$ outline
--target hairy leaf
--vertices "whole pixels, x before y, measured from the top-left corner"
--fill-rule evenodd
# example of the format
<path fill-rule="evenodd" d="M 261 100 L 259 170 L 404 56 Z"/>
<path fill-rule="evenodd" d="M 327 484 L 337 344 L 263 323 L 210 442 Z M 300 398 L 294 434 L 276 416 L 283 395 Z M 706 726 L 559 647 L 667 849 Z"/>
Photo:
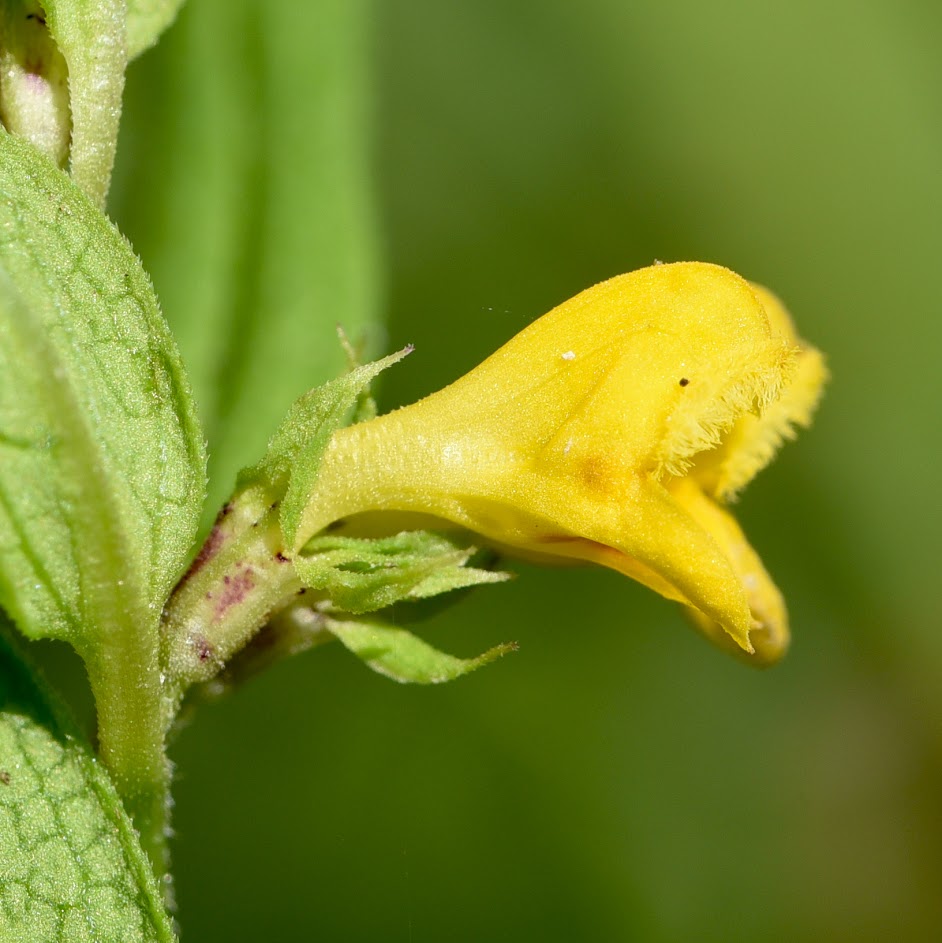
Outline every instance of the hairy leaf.
<path fill-rule="evenodd" d="M 6 943 L 145 943 L 174 940 L 171 924 L 161 905 L 161 895 L 133 828 L 105 771 L 57 704 L 51 703 L 6 637 L 6 627 L 0 625 L 0 894 L 0 938 Z"/>
<path fill-rule="evenodd" d="M 29 636 L 86 637 L 91 626 L 143 631 L 137 620 L 154 621 L 188 557 L 200 514 L 205 482 L 203 444 L 179 360 L 146 276 L 126 242 L 66 177 L 25 142 L 0 133 L 0 273 L 0 599 Z"/>
<path fill-rule="evenodd" d="M 374 611 L 402 601 L 422 599 L 457 589 L 507 580 L 509 574 L 465 566 L 477 550 L 473 547 L 466 547 L 441 535 L 422 531 L 411 531 L 384 538 L 355 538 L 326 535 L 310 541 L 302 554 L 295 558 L 295 568 L 305 586 L 323 594 L 336 609 L 355 614 Z"/>
<path fill-rule="evenodd" d="M 357 407 L 363 393 L 377 375 L 406 356 L 412 349 L 407 347 L 378 361 L 354 368 L 347 373 L 306 394 L 296 402 L 271 442 L 266 460 L 287 473 L 287 489 L 284 495 L 280 517 L 282 531 L 287 547 L 294 544 L 301 517 L 315 487 L 322 457 L 334 431 L 340 428 Z"/>
<path fill-rule="evenodd" d="M 238 486 L 242 488 L 255 481 L 263 483 L 268 490 L 280 494 L 284 492 L 303 457 L 307 456 L 307 463 L 316 465 L 333 431 L 341 427 L 356 404 L 361 393 L 380 372 L 398 361 L 409 352 L 407 348 L 379 361 L 359 367 L 304 394 L 294 403 L 269 441 L 265 456 L 256 464 L 242 471 L 239 476 Z"/>
<path fill-rule="evenodd" d="M 399 682 L 429 684 L 454 680 L 516 649 L 515 645 L 511 643 L 496 646 L 476 658 L 464 659 L 441 652 L 407 631 L 377 623 L 328 620 L 324 626 L 340 640 L 342 644 L 375 671 Z"/>

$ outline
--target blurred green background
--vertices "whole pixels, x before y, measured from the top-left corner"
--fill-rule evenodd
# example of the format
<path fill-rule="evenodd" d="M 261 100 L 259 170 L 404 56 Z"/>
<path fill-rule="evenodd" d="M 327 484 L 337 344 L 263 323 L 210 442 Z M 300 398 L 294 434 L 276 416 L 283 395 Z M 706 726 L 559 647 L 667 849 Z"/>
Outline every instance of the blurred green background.
<path fill-rule="evenodd" d="M 520 652 L 454 686 L 405 689 L 369 672 L 336 646 L 284 663 L 223 701 L 202 708 L 174 746 L 177 897 L 185 940 L 502 941 L 835 941 L 932 939 L 942 921 L 942 599 L 939 589 L 940 267 L 942 228 L 942 6 L 932 0 L 800 0 L 787 4 L 704 2 L 328 0 L 275 8 L 258 0 L 188 0 L 176 26 L 130 70 L 112 212 L 150 269 L 194 379 L 214 456 L 212 490 L 218 506 L 238 465 L 254 456 L 293 396 L 340 366 L 332 325 L 367 326 L 372 352 L 416 343 L 417 353 L 387 377 L 380 399 L 388 409 L 453 380 L 538 315 L 594 281 L 659 260 L 715 260 L 770 286 L 787 301 L 805 335 L 827 352 L 834 377 L 817 423 L 747 490 L 737 513 L 791 606 L 794 648 L 781 666 L 760 674 L 713 650 L 688 628 L 676 607 L 611 572 L 518 570 L 518 581 L 479 591 L 424 625 L 426 638 L 463 655 L 515 638 Z"/>

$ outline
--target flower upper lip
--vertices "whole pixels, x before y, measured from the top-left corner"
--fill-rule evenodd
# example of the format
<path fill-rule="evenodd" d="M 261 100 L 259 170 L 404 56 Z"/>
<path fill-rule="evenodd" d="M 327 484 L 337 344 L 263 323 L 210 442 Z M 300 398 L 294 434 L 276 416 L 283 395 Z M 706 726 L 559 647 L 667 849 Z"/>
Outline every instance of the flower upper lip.
<path fill-rule="evenodd" d="M 720 505 L 751 479 L 797 425 L 807 425 L 826 373 L 819 353 L 798 340 L 787 314 L 775 296 L 724 268 L 703 263 L 676 263 L 643 269 L 594 286 L 534 322 L 469 374 L 416 404 L 335 433 L 299 533 L 298 549 L 333 516 L 392 510 L 428 514 L 476 532 L 523 555 L 594 562 L 616 569 L 690 608 L 696 623 L 708 636 L 763 661 L 775 660 L 788 644 L 787 620 L 781 596 L 731 515 Z"/>

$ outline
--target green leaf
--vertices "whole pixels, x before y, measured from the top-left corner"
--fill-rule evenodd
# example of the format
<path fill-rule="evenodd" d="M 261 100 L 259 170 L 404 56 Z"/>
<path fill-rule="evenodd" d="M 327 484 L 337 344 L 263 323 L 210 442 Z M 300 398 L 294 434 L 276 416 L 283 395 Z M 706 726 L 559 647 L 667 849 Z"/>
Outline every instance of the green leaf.
<path fill-rule="evenodd" d="M 479 668 L 516 649 L 513 643 L 499 645 L 473 659 L 463 659 L 438 651 L 419 638 L 404 630 L 376 623 L 328 620 L 324 626 L 340 640 L 342 644 L 375 671 L 401 683 L 433 684 L 450 681 Z"/>
<path fill-rule="evenodd" d="M 0 133 L 0 272 L 0 600 L 30 637 L 54 636 L 88 644 L 99 633 L 142 633 L 155 622 L 190 553 L 205 489 L 203 445 L 179 359 L 145 274 L 126 242 L 66 177 L 24 141 Z"/>
<path fill-rule="evenodd" d="M 410 353 L 412 348 L 408 347 L 378 361 L 353 368 L 347 373 L 307 392 L 294 403 L 271 438 L 264 456 L 255 464 L 242 470 L 237 477 L 236 490 L 243 504 L 266 508 L 280 502 L 279 520 L 286 546 L 293 544 L 300 519 L 315 484 L 323 454 L 334 431 L 344 426 L 355 413 L 362 408 L 364 391 L 378 374 Z"/>
<path fill-rule="evenodd" d="M 161 894 L 115 790 L 103 768 L 59 707 L 46 696 L 0 627 L 0 907 L 0 938 L 6 943 L 142 943 L 174 940 L 171 924 L 161 904 Z"/>
<path fill-rule="evenodd" d="M 355 538 L 326 535 L 312 539 L 294 561 L 295 569 L 305 587 L 324 595 L 335 609 L 355 614 L 374 611 L 402 601 L 422 599 L 452 590 L 488 583 L 502 582 L 510 577 L 507 573 L 478 569 L 465 565 L 476 552 L 476 548 L 464 546 L 441 535 L 422 531 L 408 531 L 386 538 Z"/>
<path fill-rule="evenodd" d="M 379 410 L 369 384 L 361 390 L 356 399 L 352 414 L 351 423 L 354 424 L 370 420 L 377 416 Z M 338 325 L 338 337 L 347 359 L 347 370 L 351 372 L 362 365 L 362 351 L 351 342 L 342 326 Z M 410 344 L 409 350 L 413 349 Z"/>
<path fill-rule="evenodd" d="M 334 431 L 341 427 L 360 402 L 362 394 L 377 375 L 409 354 L 413 348 L 407 347 L 375 362 L 358 367 L 301 397 L 295 404 L 271 441 L 266 461 L 273 465 L 277 474 L 288 479 L 280 514 L 280 522 L 286 546 L 293 547 L 298 527 L 315 485 L 324 452 Z M 282 489 L 276 485 L 276 491 L 280 494 Z"/>
<path fill-rule="evenodd" d="M 184 0 L 127 0 L 127 44 L 129 61 L 134 59 L 144 51 L 154 45 L 162 32 L 171 25 Z"/>
<path fill-rule="evenodd" d="M 276 8 L 259 0 L 201 0 L 185 5 L 175 25 L 133 71 L 112 204 L 116 217 L 147 262 L 190 371 L 211 445 L 211 506 L 216 509 L 229 494 L 237 472 L 256 459 L 292 402 L 306 390 L 339 374 L 345 357 L 333 337 L 340 322 L 356 340 L 366 328 L 369 354 L 382 348 L 377 285 L 377 245 L 369 117 L 371 5 L 363 0 L 321 0 Z"/>
<path fill-rule="evenodd" d="M 411 590 L 408 599 L 423 600 L 445 593 L 480 585 L 504 582 L 511 578 L 511 574 L 504 571 L 489 570 L 467 566 L 463 563 L 435 569 Z"/>
<path fill-rule="evenodd" d="M 74 182 L 98 205 L 103 207 L 108 191 L 115 154 L 127 57 L 125 0 L 42 0 L 49 30 L 67 64 L 69 77 L 69 95 L 72 125 L 70 167 Z"/>
<path fill-rule="evenodd" d="M 298 466 L 311 466 L 304 478 L 315 477 L 323 451 L 333 432 L 342 427 L 362 392 L 378 374 L 410 353 L 412 348 L 406 348 L 380 360 L 354 369 L 345 374 L 309 391 L 296 400 L 269 441 L 265 455 L 258 463 L 243 470 L 238 477 L 237 487 L 241 490 L 256 481 L 280 496 L 287 488 L 292 477 L 302 470 Z"/>

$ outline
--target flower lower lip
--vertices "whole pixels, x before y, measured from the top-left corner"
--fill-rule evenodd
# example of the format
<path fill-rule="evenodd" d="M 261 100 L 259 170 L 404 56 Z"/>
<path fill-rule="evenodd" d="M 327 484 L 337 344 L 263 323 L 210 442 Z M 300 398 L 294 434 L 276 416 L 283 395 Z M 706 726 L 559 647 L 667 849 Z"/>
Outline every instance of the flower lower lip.
<path fill-rule="evenodd" d="M 725 558 L 739 582 L 752 618 L 752 624 L 748 632 L 748 644 L 752 651 L 743 646 L 740 639 L 733 639 L 726 628 L 711 614 L 691 607 L 689 613 L 697 627 L 713 640 L 734 651 L 756 664 L 772 664 L 783 656 L 789 644 L 788 620 L 783 598 L 735 519 L 721 504 L 707 494 L 692 480 L 677 480 L 669 488 L 678 502 L 697 524 L 712 537 L 718 550 Z"/>
<path fill-rule="evenodd" d="M 559 547 L 568 545 L 571 549 L 569 555 L 575 559 L 600 564 L 630 577 L 663 596 L 688 606 L 690 602 L 680 590 L 653 569 L 635 557 L 615 547 L 575 535 L 558 534 L 539 537 L 539 542 Z M 561 551 L 555 549 L 554 555 L 559 556 Z"/>

